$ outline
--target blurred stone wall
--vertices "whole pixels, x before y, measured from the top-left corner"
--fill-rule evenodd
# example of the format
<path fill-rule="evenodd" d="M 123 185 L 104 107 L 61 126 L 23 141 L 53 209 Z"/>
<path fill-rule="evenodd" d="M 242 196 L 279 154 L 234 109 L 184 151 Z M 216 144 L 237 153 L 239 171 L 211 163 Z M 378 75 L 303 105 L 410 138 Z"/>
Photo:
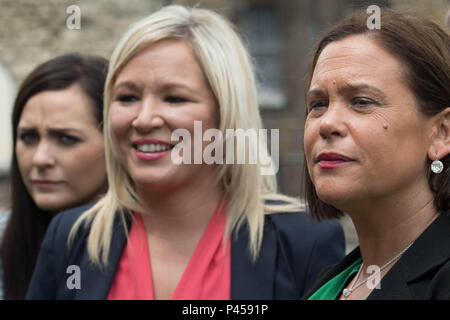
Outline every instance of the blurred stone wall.
<path fill-rule="evenodd" d="M 81 0 L 77 1 L 69 0 L 0 0 L 0 59 L 7 65 L 16 81 L 20 82 L 29 71 L 38 64 L 57 55 L 73 51 L 100 55 L 109 57 L 113 48 L 130 24 L 147 15 L 161 6 L 165 1 L 155 0 L 146 1 L 142 0 Z M 80 29 L 69 29 L 66 22 L 72 14 L 65 12 L 70 5 L 76 5 L 80 8 L 81 22 Z"/>
<path fill-rule="evenodd" d="M 450 9 L 450 0 L 390 0 L 391 7 L 396 10 L 403 12 L 409 13 L 414 15 L 426 18 L 431 20 L 443 27 L 448 29 L 447 20 L 447 13 Z"/>

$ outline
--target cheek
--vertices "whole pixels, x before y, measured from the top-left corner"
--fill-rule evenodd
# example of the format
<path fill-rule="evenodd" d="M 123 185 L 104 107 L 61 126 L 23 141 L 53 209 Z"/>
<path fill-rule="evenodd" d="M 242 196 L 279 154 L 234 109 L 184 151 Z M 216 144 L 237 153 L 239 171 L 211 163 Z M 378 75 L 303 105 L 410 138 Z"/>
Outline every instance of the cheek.
<path fill-rule="evenodd" d="M 315 179 L 314 178 L 313 165 L 313 149 L 314 145 L 320 137 L 319 132 L 316 127 L 313 121 L 307 121 L 305 124 L 303 144 L 305 157 L 306 161 L 306 165 L 311 179 L 314 183 Z"/>
<path fill-rule="evenodd" d="M 354 155 L 358 161 L 365 164 L 372 164 L 377 167 L 383 164 L 385 158 L 390 156 L 387 154 L 391 153 L 390 147 L 390 143 L 392 132 L 385 130 L 382 124 L 377 121 L 353 121 L 349 127 L 349 133 L 351 137 L 352 143 L 354 146 Z M 370 163 L 366 162 L 370 160 Z"/>
<path fill-rule="evenodd" d="M 366 123 L 364 127 L 359 127 L 358 132 L 352 135 L 357 148 L 358 156 L 363 165 L 370 180 L 372 176 L 376 181 L 381 176 L 390 177 L 405 170 L 410 157 L 409 151 L 411 150 L 411 146 L 408 147 L 409 139 L 405 139 L 404 132 L 399 123 L 375 121 L 371 123 Z"/>
<path fill-rule="evenodd" d="M 219 128 L 220 124 L 219 123 L 219 111 L 215 104 L 213 105 L 208 105 L 206 109 L 203 114 L 205 119 L 204 122 L 206 122 L 208 124 L 208 128 Z"/>
<path fill-rule="evenodd" d="M 71 153 L 68 152 L 63 163 L 61 163 L 62 168 L 67 176 L 67 178 L 73 186 L 78 186 L 83 185 L 85 189 L 87 180 L 90 185 L 97 185 L 104 182 L 105 176 L 105 161 L 103 145 L 101 141 L 97 141 L 93 143 L 86 144 Z M 82 163 L 78 159 L 83 159 Z"/>
<path fill-rule="evenodd" d="M 19 142 L 18 142 L 15 149 L 17 161 L 19 168 L 19 169 L 22 174 L 29 170 L 32 164 L 32 161 L 33 151 L 28 148 L 24 146 Z"/>
<path fill-rule="evenodd" d="M 203 144 L 206 144 L 203 140 L 204 134 L 206 130 L 213 128 L 217 128 L 217 126 L 214 118 L 208 114 L 201 112 L 194 112 L 191 110 L 185 110 L 185 112 L 180 112 L 167 114 L 165 117 L 166 124 L 171 131 L 179 129 L 183 129 L 187 130 L 190 134 L 191 141 L 191 145 L 193 148 L 195 139 L 202 141 Z"/>
<path fill-rule="evenodd" d="M 129 128 L 131 127 L 132 115 L 128 112 L 122 108 L 112 107 L 109 114 L 110 128 L 113 136 L 119 140 L 119 141 L 126 138 Z"/>
<path fill-rule="evenodd" d="M 304 151 L 307 161 L 311 155 L 314 143 L 318 139 L 320 138 L 319 133 L 313 121 L 309 121 L 307 120 L 305 124 L 304 133 L 304 137 L 303 141 L 304 145 Z"/>
<path fill-rule="evenodd" d="M 194 131 L 194 121 L 201 121 L 203 131 L 204 131 L 210 128 L 219 128 L 219 119 L 217 107 L 212 103 L 203 103 L 196 105 L 191 105 L 184 107 L 175 108 L 171 109 L 166 113 L 167 121 L 175 127 L 180 128 L 184 128 L 192 132 Z"/>

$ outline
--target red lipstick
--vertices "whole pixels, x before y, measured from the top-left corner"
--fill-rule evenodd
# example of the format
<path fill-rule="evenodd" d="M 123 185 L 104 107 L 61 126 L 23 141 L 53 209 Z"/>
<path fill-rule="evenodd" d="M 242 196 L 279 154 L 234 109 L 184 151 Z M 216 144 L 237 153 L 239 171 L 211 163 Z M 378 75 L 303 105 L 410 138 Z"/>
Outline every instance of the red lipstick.
<path fill-rule="evenodd" d="M 316 160 L 321 168 L 324 169 L 334 169 L 339 167 L 343 165 L 348 162 L 353 161 L 353 160 L 345 156 L 335 153 L 320 153 Z"/>

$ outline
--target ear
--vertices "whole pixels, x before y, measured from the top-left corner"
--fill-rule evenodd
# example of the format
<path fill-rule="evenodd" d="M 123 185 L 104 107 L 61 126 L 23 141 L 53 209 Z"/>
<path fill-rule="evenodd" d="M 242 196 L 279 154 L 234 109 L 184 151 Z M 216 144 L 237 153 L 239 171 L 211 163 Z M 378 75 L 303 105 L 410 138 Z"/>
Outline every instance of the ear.
<path fill-rule="evenodd" d="M 438 160 L 443 158 L 450 153 L 450 107 L 448 107 L 435 116 L 435 121 L 433 121 L 433 132 L 430 146 L 428 151 L 428 155 L 429 159 L 434 160 Z"/>

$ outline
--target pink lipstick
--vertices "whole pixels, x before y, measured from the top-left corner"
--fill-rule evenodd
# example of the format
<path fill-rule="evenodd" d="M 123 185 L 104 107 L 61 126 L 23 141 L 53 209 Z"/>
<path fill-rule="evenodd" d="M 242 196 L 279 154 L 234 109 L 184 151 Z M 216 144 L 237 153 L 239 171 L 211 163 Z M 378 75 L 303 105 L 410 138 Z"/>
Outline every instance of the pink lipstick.
<path fill-rule="evenodd" d="M 316 160 L 321 168 L 324 169 L 334 169 L 340 167 L 346 163 L 354 160 L 336 153 L 320 153 Z"/>
<path fill-rule="evenodd" d="M 62 183 L 57 181 L 43 180 L 32 180 L 32 182 L 36 187 L 41 188 L 51 188 L 56 186 Z"/>

